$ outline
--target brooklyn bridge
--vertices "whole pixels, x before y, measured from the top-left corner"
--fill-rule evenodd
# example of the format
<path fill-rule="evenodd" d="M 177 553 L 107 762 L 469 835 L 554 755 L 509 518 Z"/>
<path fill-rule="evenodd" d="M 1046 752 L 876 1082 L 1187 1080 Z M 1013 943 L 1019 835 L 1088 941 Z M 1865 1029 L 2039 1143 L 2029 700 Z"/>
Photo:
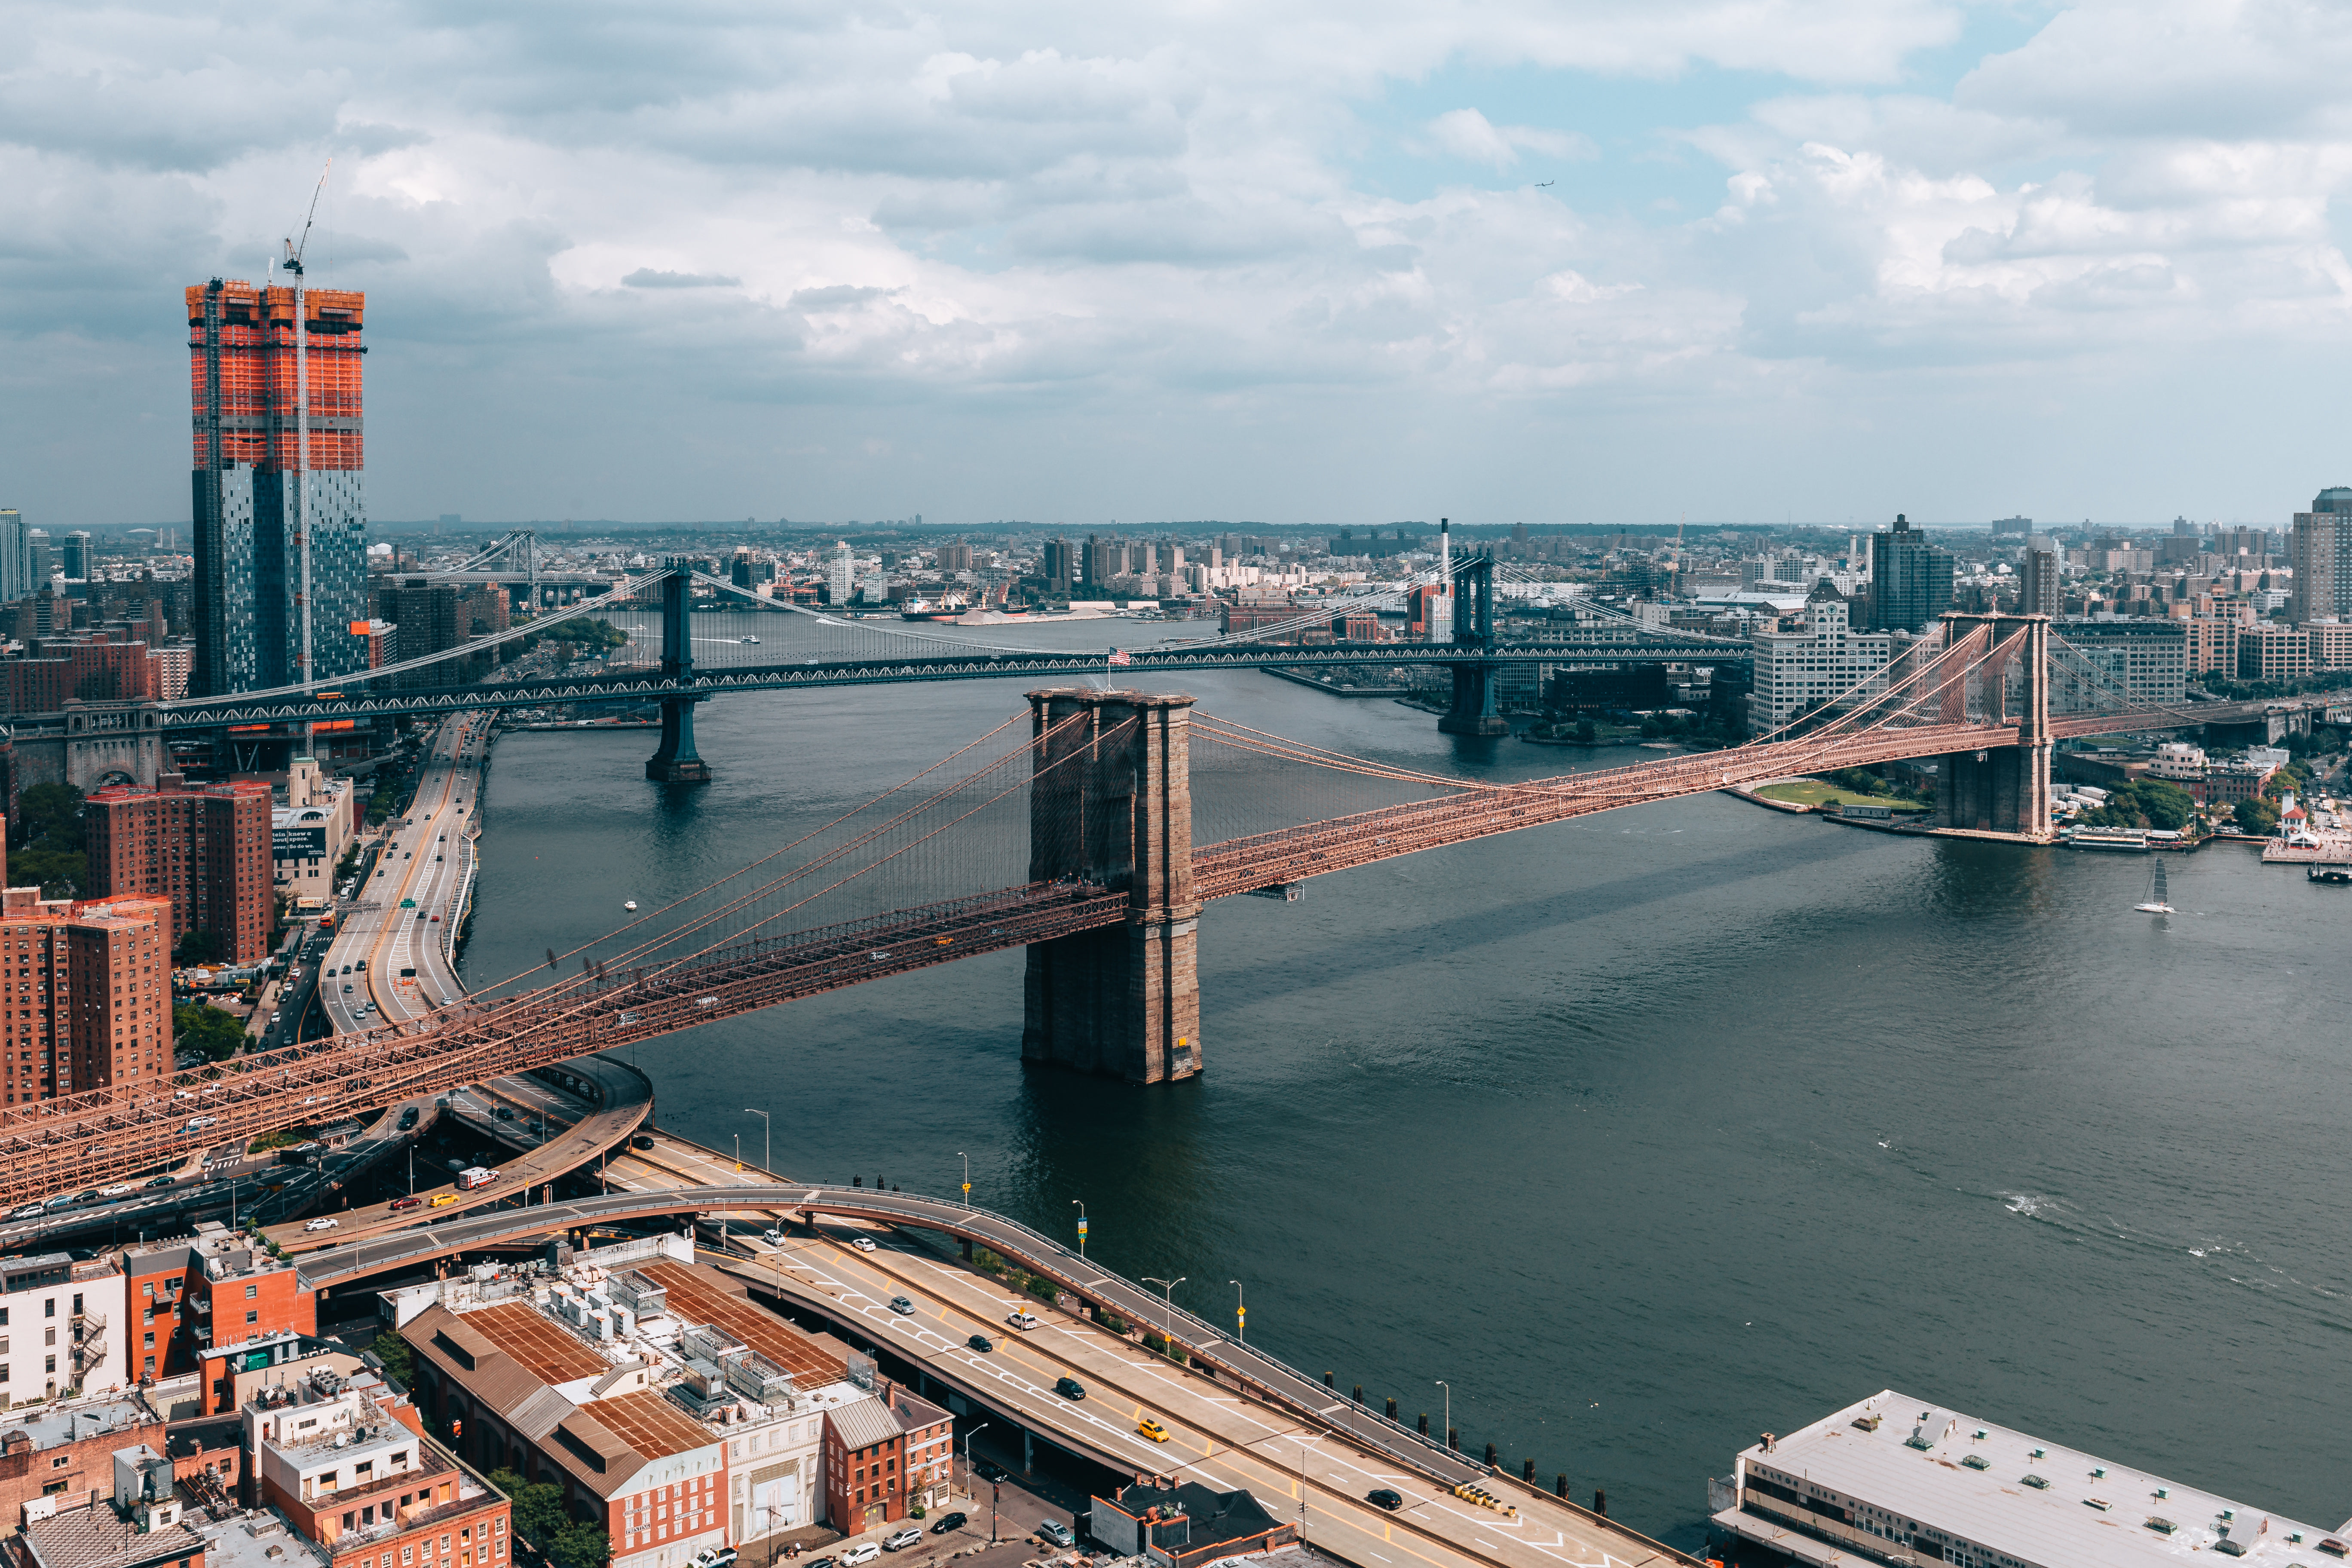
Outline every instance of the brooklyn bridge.
<path fill-rule="evenodd" d="M 1217 1046 L 1204 1032 L 1195 952 L 1199 923 L 1217 900 L 1247 895 L 1292 898 L 1313 878 L 1472 840 L 1786 776 L 1916 758 L 1938 760 L 1942 827 L 2036 840 L 2048 836 L 2051 751 L 2063 737 L 2196 721 L 2115 698 L 2095 713 L 2051 714 L 2054 632 L 2046 617 L 1951 615 L 1937 631 L 1789 725 L 1737 747 L 1507 784 L 1471 781 L 1323 750 L 1203 713 L 1184 695 L 1066 684 L 1030 689 L 1024 710 L 929 768 L 688 896 L 640 914 L 621 929 L 414 1022 L 336 1036 L 145 1083 L 0 1109 L 0 1194 L 13 1202 L 133 1174 L 225 1141 L 530 1070 L 860 984 L 1012 948 L 1025 949 L 1023 1058 L 1150 1085 L 1199 1074 Z M 1439 648 L 1454 668 L 1454 718 L 1475 733 L 1503 647 L 1474 592 L 1456 643 Z M 1251 765 L 1242 830 L 1213 838 L 1196 831 L 1196 784 L 1232 778 L 1237 762 Z M 690 704 L 709 693 L 689 669 L 657 677 L 686 684 L 665 742 L 672 764 L 691 754 Z M 683 572 L 665 578 L 672 652 L 688 647 Z M 1210 645 L 1198 657 L 1295 663 L 1305 649 Z M 415 700 L 397 691 L 332 694 L 337 705 Z"/>

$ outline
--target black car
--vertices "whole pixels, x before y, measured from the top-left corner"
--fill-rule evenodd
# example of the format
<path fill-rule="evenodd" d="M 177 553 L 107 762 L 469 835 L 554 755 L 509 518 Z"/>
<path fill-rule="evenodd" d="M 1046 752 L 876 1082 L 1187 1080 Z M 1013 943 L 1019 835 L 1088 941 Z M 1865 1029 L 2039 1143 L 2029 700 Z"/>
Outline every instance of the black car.
<path fill-rule="evenodd" d="M 419 1119 L 419 1109 L 413 1106 L 404 1110 L 398 1122 L 398 1131 L 404 1131 L 414 1129 Z"/>
<path fill-rule="evenodd" d="M 960 1511 L 952 1511 L 944 1515 L 932 1525 L 930 1532 L 934 1534 L 943 1534 L 962 1527 L 968 1522 L 967 1515 Z"/>
<path fill-rule="evenodd" d="M 1394 1489 L 1382 1488 L 1374 1489 L 1367 1494 L 1366 1500 L 1386 1510 L 1394 1511 L 1402 1506 L 1403 1500 L 1401 1494 Z"/>
<path fill-rule="evenodd" d="M 989 1352 L 993 1351 L 992 1342 L 985 1334 L 974 1333 L 968 1338 L 967 1343 L 970 1348 L 982 1352 Z"/>
<path fill-rule="evenodd" d="M 1067 1376 L 1064 1376 L 1058 1379 L 1055 1386 L 1055 1392 L 1062 1396 L 1074 1401 L 1082 1400 L 1086 1397 L 1084 1387 L 1076 1379 Z"/>
<path fill-rule="evenodd" d="M 992 1483 L 1001 1481 L 1006 1479 L 1008 1472 L 992 1461 L 985 1458 L 971 1460 L 971 1468 L 982 1479 Z"/>
<path fill-rule="evenodd" d="M 656 1145 L 654 1137 L 644 1135 L 638 1135 L 631 1138 L 631 1147 L 640 1150 L 651 1150 Z M 817 1568 L 816 1563 L 806 1564 L 804 1568 Z"/>

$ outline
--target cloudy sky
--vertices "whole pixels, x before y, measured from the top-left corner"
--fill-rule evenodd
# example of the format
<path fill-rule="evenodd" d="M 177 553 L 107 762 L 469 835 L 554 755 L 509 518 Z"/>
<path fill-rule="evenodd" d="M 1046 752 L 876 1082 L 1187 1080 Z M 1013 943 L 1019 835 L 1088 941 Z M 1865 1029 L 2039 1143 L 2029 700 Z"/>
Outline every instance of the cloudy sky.
<path fill-rule="evenodd" d="M 1539 522 L 1996 518 L 2283 521 L 2321 486 L 2351 481 L 2352 282 L 2343 212 L 2352 173 L 2352 7 L 2270 0 L 1969 5 L 1937 0 L 1288 0 L 1287 4 L 835 0 L 364 0 L 210 5 L 7 3 L 0 133 L 0 497 L 50 526 L 186 517 L 186 361 L 179 289 L 216 273 L 257 279 L 331 157 L 310 278 L 369 291 L 369 489 L 378 519 L 1028 519 L 1079 524 L 1206 518 L 1317 525 L 1434 517 Z"/>

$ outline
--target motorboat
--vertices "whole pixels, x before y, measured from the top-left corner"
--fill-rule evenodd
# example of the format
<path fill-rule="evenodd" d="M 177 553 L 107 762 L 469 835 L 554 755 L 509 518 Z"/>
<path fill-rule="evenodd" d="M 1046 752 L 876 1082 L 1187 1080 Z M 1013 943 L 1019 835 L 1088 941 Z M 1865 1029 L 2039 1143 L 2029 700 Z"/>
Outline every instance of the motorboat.
<path fill-rule="evenodd" d="M 634 912 L 639 908 L 636 901 L 633 900 L 625 900 L 624 908 L 625 911 Z"/>

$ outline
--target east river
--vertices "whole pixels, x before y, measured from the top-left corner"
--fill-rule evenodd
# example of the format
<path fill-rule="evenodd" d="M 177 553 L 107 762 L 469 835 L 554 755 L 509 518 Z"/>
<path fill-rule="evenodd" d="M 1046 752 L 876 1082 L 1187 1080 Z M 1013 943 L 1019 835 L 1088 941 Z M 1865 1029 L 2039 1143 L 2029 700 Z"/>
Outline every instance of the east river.
<path fill-rule="evenodd" d="M 644 1047 L 665 1127 L 758 1158 L 761 1106 L 774 1112 L 774 1166 L 794 1177 L 953 1193 L 969 1153 L 975 1200 L 1068 1239 L 1082 1199 L 1096 1257 L 1129 1276 L 1186 1277 L 1179 1302 L 1228 1324 L 1242 1280 L 1251 1337 L 1299 1367 L 1439 1422 L 1445 1379 L 1464 1444 L 1608 1493 L 1612 1515 L 1686 1548 L 1704 1538 L 1706 1484 L 1741 1446 L 1887 1386 L 2324 1525 L 2351 1513 L 2352 1104 L 2345 974 L 2351 899 L 2229 847 L 2174 860 L 2169 919 L 2137 914 L 2147 860 L 1887 837 L 1705 795 L 1396 860 L 1311 882 L 1302 901 L 1223 900 L 1201 920 L 1203 1077 L 1151 1091 L 1021 1065 L 1022 957 L 1000 953 L 834 994 Z M 723 698 L 702 708 L 698 739 L 718 782 L 683 790 L 643 779 L 650 733 L 513 733 L 496 746 L 469 984 L 509 975 L 622 923 L 622 900 L 667 900 L 732 870 L 1020 712 L 1022 684 L 997 680 Z M 1443 738 L 1431 715 L 1387 700 L 1341 700 L 1253 671 L 1132 682 L 1194 693 L 1202 710 L 1296 739 L 1421 769 L 1512 779 L 1657 756 Z M 1148 633 L 1119 622 L 966 634 L 989 640 L 1093 647 Z"/>

